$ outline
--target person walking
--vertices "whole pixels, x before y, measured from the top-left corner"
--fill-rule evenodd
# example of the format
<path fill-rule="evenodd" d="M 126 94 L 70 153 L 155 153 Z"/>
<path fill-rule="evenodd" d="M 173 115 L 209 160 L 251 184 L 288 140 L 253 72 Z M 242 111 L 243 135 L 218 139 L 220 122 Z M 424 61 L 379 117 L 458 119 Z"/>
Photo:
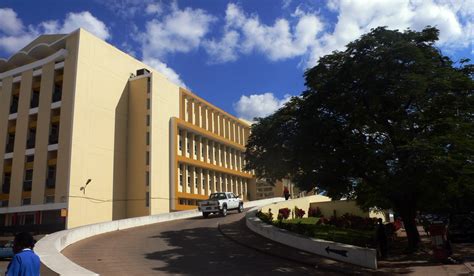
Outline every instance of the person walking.
<path fill-rule="evenodd" d="M 33 251 L 34 244 L 34 240 L 31 234 L 26 232 L 22 232 L 15 235 L 13 243 L 13 251 L 15 255 L 13 257 L 7 268 L 5 276 L 40 276 L 40 259 Z"/>
<path fill-rule="evenodd" d="M 388 242 L 385 225 L 383 224 L 383 220 L 379 217 L 376 231 L 376 235 L 377 243 L 381 259 L 385 259 L 387 257 L 388 247 Z"/>
<path fill-rule="evenodd" d="M 288 200 L 290 196 L 290 195 L 289 191 L 287 187 L 285 187 L 284 190 L 284 194 L 285 200 Z"/>

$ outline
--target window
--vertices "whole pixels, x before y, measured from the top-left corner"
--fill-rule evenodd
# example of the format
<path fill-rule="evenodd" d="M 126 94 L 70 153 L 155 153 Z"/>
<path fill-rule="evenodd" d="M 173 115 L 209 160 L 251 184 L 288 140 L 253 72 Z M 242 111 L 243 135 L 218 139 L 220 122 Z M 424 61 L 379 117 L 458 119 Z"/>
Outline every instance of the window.
<path fill-rule="evenodd" d="M 9 172 L 5 172 L 4 177 L 4 179 L 1 192 L 5 194 L 8 194 L 10 190 L 11 177 L 11 173 Z"/>
<path fill-rule="evenodd" d="M 29 163 L 34 162 L 34 155 L 30 155 L 26 156 L 26 162 Z"/>
<path fill-rule="evenodd" d="M 150 134 L 148 131 L 146 134 L 146 145 L 150 145 Z"/>
<path fill-rule="evenodd" d="M 150 154 L 147 150 L 146 155 L 146 165 L 149 165 L 150 163 Z"/>
<path fill-rule="evenodd" d="M 150 184 L 150 175 L 149 171 L 146 171 L 146 186 L 149 186 Z"/>
<path fill-rule="evenodd" d="M 14 148 L 15 134 L 16 133 L 9 133 L 8 136 L 8 140 L 5 151 L 7 153 L 13 152 Z"/>
<path fill-rule="evenodd" d="M 146 119 L 147 126 L 150 126 L 150 121 L 151 123 L 150 119 L 150 115 L 148 115 L 147 114 Z"/>
<path fill-rule="evenodd" d="M 38 87 L 37 89 L 33 89 L 30 102 L 30 108 L 35 108 L 39 106 L 39 94 L 40 92 Z"/>
<path fill-rule="evenodd" d="M 52 124 L 50 130 L 49 143 L 50 145 L 59 143 L 58 142 L 59 132 L 59 124 Z"/>
<path fill-rule="evenodd" d="M 4 200 L 0 201 L 0 207 L 8 207 L 9 201 L 7 200 Z"/>
<path fill-rule="evenodd" d="M 31 169 L 27 169 L 25 172 L 23 187 L 23 191 L 30 191 L 32 190 L 32 186 L 33 170 Z"/>
<path fill-rule="evenodd" d="M 55 198 L 54 195 L 47 195 L 49 196 L 45 196 L 45 203 L 48 204 L 54 203 Z"/>
<path fill-rule="evenodd" d="M 151 103 L 149 98 L 147 98 L 147 109 L 150 109 Z"/>
<path fill-rule="evenodd" d="M 11 103 L 10 108 L 10 114 L 12 114 L 17 113 L 18 109 L 19 97 L 18 95 L 12 95 Z"/>
<path fill-rule="evenodd" d="M 180 164 L 179 167 L 179 184 L 182 188 L 183 184 L 183 165 Z"/>
<path fill-rule="evenodd" d="M 187 185 L 189 189 L 191 186 L 191 177 L 188 173 L 187 181 Z"/>
<path fill-rule="evenodd" d="M 31 203 L 31 198 L 26 198 L 22 199 L 22 205 L 30 205 Z"/>
<path fill-rule="evenodd" d="M 56 169 L 56 166 L 54 165 L 50 166 L 48 166 L 47 176 L 46 185 L 47 188 L 55 188 Z"/>
<path fill-rule="evenodd" d="M 146 207 L 149 207 L 150 205 L 150 201 L 149 192 L 146 192 Z"/>
<path fill-rule="evenodd" d="M 54 84 L 54 89 L 52 97 L 52 102 L 56 102 L 61 101 L 62 95 L 62 83 L 58 82 Z"/>
<path fill-rule="evenodd" d="M 35 147 L 36 131 L 36 129 L 34 128 L 30 128 L 28 133 L 27 146 L 28 149 L 33 148 Z"/>

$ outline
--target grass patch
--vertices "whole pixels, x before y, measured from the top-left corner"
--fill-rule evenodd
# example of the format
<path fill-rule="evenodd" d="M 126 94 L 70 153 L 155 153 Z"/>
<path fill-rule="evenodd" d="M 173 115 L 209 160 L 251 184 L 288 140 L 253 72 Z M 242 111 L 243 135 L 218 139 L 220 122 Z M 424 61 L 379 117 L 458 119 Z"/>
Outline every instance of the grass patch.
<path fill-rule="evenodd" d="M 279 221 L 274 221 L 273 225 L 293 232 L 311 237 L 331 241 L 364 247 L 375 247 L 375 230 L 358 230 L 354 229 L 337 227 L 332 225 L 317 225 L 318 218 L 312 217 L 307 218 L 302 218 Z"/>

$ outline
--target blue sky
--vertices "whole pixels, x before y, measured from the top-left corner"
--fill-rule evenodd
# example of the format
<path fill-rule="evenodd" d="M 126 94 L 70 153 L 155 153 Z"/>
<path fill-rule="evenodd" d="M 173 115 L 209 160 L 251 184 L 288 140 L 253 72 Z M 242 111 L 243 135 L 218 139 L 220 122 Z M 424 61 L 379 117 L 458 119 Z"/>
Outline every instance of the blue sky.
<path fill-rule="evenodd" d="M 343 50 L 346 44 L 377 26 L 387 26 L 391 29 L 410 29 L 420 30 L 427 25 L 437 26 L 440 30 L 440 40 L 437 46 L 454 60 L 472 56 L 474 6 L 466 0 L 281 0 L 249 0 L 231 1 L 217 0 L 169 1 L 147 0 L 91 0 L 87 1 L 71 0 L 67 1 L 51 0 L 35 1 L 1 0 L 0 5 L 0 57 L 7 58 L 34 38 L 44 33 L 68 33 L 79 27 L 86 29 L 119 48 L 152 66 L 173 81 L 184 86 L 228 112 L 246 119 L 268 115 L 279 107 L 292 95 L 299 95 L 304 89 L 303 71 L 317 63 L 318 58 L 335 50 Z"/>

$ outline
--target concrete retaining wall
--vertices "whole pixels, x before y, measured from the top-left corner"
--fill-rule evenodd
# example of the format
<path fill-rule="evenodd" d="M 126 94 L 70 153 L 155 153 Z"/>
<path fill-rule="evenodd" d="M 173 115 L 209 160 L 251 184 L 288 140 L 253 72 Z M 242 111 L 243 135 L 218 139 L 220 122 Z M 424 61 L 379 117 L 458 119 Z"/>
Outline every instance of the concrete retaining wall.
<path fill-rule="evenodd" d="M 325 196 L 319 195 L 311 195 L 313 196 L 302 197 L 280 202 L 276 202 L 271 205 L 267 205 L 262 207 L 261 211 L 267 213 L 270 208 L 273 214 L 275 220 L 278 214 L 278 210 L 284 208 L 288 208 L 291 210 L 293 210 L 295 206 L 305 211 L 304 217 L 307 217 L 310 204 L 316 202 L 330 202 L 331 200 L 330 198 Z"/>
<path fill-rule="evenodd" d="M 257 207 L 246 213 L 246 224 L 248 228 L 258 234 L 267 238 L 286 245 L 292 247 L 308 252 L 316 254 L 324 257 L 373 269 L 377 269 L 376 249 L 365 248 L 344 244 L 307 237 L 285 230 L 263 222 L 256 216 L 257 211 L 261 208 Z M 268 208 L 266 206 L 260 209 Z"/>
<path fill-rule="evenodd" d="M 200 216 L 202 214 L 196 210 L 184 211 L 141 217 L 112 221 L 83 226 L 57 232 L 46 236 L 37 242 L 35 246 L 35 251 L 39 256 L 43 265 L 49 269 L 60 275 L 99 275 L 76 264 L 60 253 L 63 249 L 72 244 L 79 241 L 93 236 L 110 232 L 162 222 L 182 219 Z M 273 198 L 247 202 L 243 203 L 245 208 L 251 208 L 257 206 L 265 205 L 285 200 L 282 198 Z"/>

